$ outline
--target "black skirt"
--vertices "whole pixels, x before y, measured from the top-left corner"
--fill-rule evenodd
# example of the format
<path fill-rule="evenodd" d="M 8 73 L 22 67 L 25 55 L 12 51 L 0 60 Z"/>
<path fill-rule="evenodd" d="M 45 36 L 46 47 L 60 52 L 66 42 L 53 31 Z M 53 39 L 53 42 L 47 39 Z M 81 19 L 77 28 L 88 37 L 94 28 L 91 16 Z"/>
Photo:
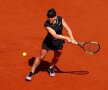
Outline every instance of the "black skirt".
<path fill-rule="evenodd" d="M 55 40 L 52 39 L 48 37 L 46 37 L 43 42 L 42 45 L 42 49 L 51 50 L 62 50 L 64 42 L 64 40 L 55 39 Z"/>

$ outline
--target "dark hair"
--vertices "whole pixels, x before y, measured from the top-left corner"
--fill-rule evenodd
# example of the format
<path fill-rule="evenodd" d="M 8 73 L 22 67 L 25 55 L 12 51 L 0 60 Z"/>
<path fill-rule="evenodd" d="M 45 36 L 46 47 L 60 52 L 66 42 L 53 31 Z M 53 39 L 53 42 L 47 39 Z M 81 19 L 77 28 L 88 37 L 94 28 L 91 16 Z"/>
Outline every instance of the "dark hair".
<path fill-rule="evenodd" d="M 48 10 L 47 15 L 48 18 L 54 18 L 52 17 L 56 16 L 56 12 L 54 8 L 52 8 Z"/>

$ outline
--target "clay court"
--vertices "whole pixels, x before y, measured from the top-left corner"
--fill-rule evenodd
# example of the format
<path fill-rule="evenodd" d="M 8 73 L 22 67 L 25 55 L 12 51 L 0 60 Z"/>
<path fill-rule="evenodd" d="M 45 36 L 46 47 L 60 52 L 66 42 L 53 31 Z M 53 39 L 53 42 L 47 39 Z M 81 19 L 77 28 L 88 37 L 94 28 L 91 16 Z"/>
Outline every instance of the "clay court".
<path fill-rule="evenodd" d="M 108 55 L 108 39 L 107 41 L 108 35 L 108 1 L 106 0 L 50 0 L 0 0 L 0 90 L 108 90 L 108 59 L 107 61 Z M 66 42 L 62 51 L 62 53 L 58 62 L 55 69 L 56 73 L 56 77 L 51 78 L 47 72 L 47 68 L 49 65 L 53 56 L 53 51 L 49 51 L 47 56 L 46 57 L 40 65 L 37 72 L 34 76 L 30 82 L 25 81 L 25 78 L 28 73 L 31 69 L 34 60 L 39 53 L 40 51 L 42 42 L 47 33 L 44 27 L 44 23 L 47 18 L 46 17 L 47 10 L 52 7 L 56 9 L 58 15 L 63 17 L 70 27 L 76 40 L 80 42 L 83 41 L 94 41 L 98 42 L 101 46 L 100 51 L 97 53 L 92 55 L 90 54 L 86 54 L 81 48 L 76 45 L 70 44 Z M 27 56 L 25 57 L 21 56 L 23 51 L 27 52 Z M 64 35 L 66 35 L 65 28 L 63 31 Z M 59 72 L 62 70 L 64 72 Z"/>

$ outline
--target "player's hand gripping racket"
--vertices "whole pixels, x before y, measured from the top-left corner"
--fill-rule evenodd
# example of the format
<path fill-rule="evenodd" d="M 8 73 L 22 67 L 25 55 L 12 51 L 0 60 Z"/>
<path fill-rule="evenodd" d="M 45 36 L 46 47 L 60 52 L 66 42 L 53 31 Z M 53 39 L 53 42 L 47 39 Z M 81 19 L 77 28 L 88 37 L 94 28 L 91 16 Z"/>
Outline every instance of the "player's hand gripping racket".
<path fill-rule="evenodd" d="M 85 52 L 89 54 L 93 54 L 97 53 L 100 49 L 100 47 L 99 43 L 92 41 L 88 42 L 78 42 L 77 45 L 81 47 Z"/>

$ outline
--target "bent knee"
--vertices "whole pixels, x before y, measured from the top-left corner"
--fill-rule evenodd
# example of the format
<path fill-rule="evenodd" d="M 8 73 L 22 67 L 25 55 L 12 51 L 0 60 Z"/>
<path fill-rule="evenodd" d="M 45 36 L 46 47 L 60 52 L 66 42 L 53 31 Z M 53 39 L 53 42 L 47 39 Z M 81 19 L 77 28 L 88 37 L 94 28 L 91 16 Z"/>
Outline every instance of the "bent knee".
<path fill-rule="evenodd" d="M 48 51 L 44 49 L 42 49 L 39 56 L 40 59 L 44 59 Z"/>

